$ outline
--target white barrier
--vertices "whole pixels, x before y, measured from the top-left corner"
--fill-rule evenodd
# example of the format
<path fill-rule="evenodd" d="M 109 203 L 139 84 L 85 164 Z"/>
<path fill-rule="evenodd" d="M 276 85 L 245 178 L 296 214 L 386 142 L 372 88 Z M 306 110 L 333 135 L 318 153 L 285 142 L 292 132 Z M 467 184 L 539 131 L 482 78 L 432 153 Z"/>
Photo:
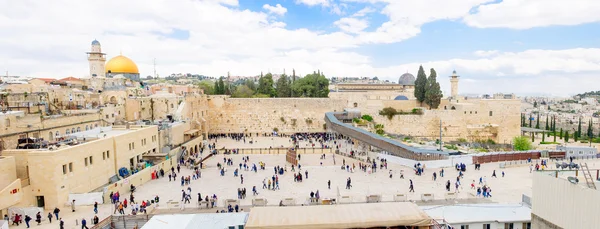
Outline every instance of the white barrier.
<path fill-rule="evenodd" d="M 339 204 L 340 203 L 352 203 L 352 199 L 351 196 L 340 196 Z"/>
<path fill-rule="evenodd" d="M 446 193 L 445 194 L 445 199 L 448 200 L 453 200 L 457 199 L 457 197 L 456 193 L 452 192 L 448 192 Z"/>
<path fill-rule="evenodd" d="M 38 214 L 39 211 L 42 216 L 42 221 L 44 221 L 48 218 L 44 216 L 48 215 L 44 213 L 44 209 L 39 207 L 12 207 L 8 208 L 8 215 L 12 217 L 12 214 L 18 214 L 23 216 L 22 219 L 24 220 L 25 215 L 29 215 L 32 219 L 32 223 L 34 222 L 37 212 Z"/>
<path fill-rule="evenodd" d="M 394 201 L 400 202 L 404 202 L 407 201 L 407 197 L 406 194 L 398 194 L 394 195 Z"/>
<path fill-rule="evenodd" d="M 421 194 L 421 200 L 424 201 L 430 201 L 434 200 L 434 194 L 424 193 L 426 194 Z"/>
<path fill-rule="evenodd" d="M 282 200 L 282 204 L 286 206 L 295 206 L 296 204 L 296 200 L 293 198 L 286 198 Z"/>
<path fill-rule="evenodd" d="M 267 200 L 262 198 L 256 198 L 252 200 L 252 206 L 266 206 L 267 204 Z"/>
<path fill-rule="evenodd" d="M 234 206 L 237 205 L 239 206 L 240 205 L 239 200 L 235 199 L 225 199 L 224 202 L 224 207 L 228 207 L 226 206 L 231 205 L 232 207 L 236 207 Z"/>
<path fill-rule="evenodd" d="M 463 163 L 467 165 L 473 164 L 473 159 L 471 155 L 450 156 L 449 159 L 443 160 L 419 161 L 403 158 L 387 154 L 382 154 L 380 153 L 377 155 L 380 159 L 385 158 L 389 163 L 393 163 L 403 165 L 412 168 L 415 164 L 420 163 L 427 168 L 435 168 L 450 167 L 454 167 L 458 163 Z"/>
<path fill-rule="evenodd" d="M 92 193 L 73 194 L 69 194 L 68 199 L 67 205 L 70 206 L 71 202 L 75 199 L 75 204 L 76 206 L 89 205 L 94 205 L 95 201 L 99 204 L 104 204 L 103 197 L 103 193 L 101 192 L 90 192 Z"/>
<path fill-rule="evenodd" d="M 367 196 L 366 197 L 366 202 L 369 203 L 376 203 L 381 201 L 381 195 L 369 195 Z"/>

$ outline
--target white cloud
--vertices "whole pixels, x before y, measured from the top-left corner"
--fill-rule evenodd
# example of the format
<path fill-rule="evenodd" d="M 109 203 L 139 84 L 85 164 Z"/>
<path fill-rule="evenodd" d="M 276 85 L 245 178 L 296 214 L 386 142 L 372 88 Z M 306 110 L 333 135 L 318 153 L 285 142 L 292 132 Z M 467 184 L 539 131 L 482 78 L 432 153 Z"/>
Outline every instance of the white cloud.
<path fill-rule="evenodd" d="M 574 25 L 600 21 L 600 13 L 597 12 L 600 8 L 600 1 L 596 0 L 506 0 L 496 3 L 478 6 L 475 14 L 469 15 L 464 18 L 464 22 L 470 26 L 482 28 L 501 27 L 519 29 L 526 29 L 536 27 L 541 27 L 555 25 Z"/>
<path fill-rule="evenodd" d="M 320 5 L 324 6 L 328 6 L 333 2 L 330 0 L 296 0 L 296 3 L 299 4 L 304 4 L 310 6 Z"/>
<path fill-rule="evenodd" d="M 373 31 L 365 32 L 368 23 L 365 18 L 343 18 L 336 23 L 344 32 L 324 33 L 301 28 L 287 29 L 284 21 L 275 20 L 266 13 L 240 9 L 237 1 L 227 0 L 179 1 L 177 5 L 166 1 L 120 0 L 88 1 L 56 0 L 51 2 L 43 1 L 20 1 L 0 0 L 0 4 L 12 10 L 0 12 L 0 71 L 15 75 L 56 78 L 69 76 L 86 77 L 89 71 L 85 52 L 89 51 L 91 40 L 98 39 L 110 59 L 121 52 L 136 61 L 143 77 L 153 73 L 153 59 L 157 58 L 157 72 L 162 76 L 174 73 L 195 73 L 216 76 L 225 75 L 229 71 L 233 75 L 252 75 L 271 70 L 278 72 L 295 68 L 298 74 L 307 74 L 319 68 L 329 76 L 375 76 L 396 81 L 401 74 L 407 71 L 416 74 L 419 64 L 436 69 L 443 88 L 448 89 L 449 85 L 445 77 L 455 68 L 462 77 L 460 91 L 473 93 L 514 92 L 518 93 L 552 91 L 571 93 L 594 89 L 597 77 L 600 73 L 600 49 L 532 50 L 519 52 L 479 51 L 470 59 L 453 59 L 379 67 L 370 56 L 357 53 L 350 49 L 372 43 L 393 43 L 418 35 L 421 24 L 440 19 L 462 19 L 472 6 L 479 4 L 485 0 L 437 1 L 430 0 L 422 1 L 389 0 L 382 12 L 391 18 Z M 186 39 L 176 39 L 170 36 L 175 31 L 188 31 L 190 36 Z M 72 11 L 66 16 L 63 9 L 95 9 L 88 11 Z"/>
<path fill-rule="evenodd" d="M 353 14 L 352 17 L 362 17 L 367 15 L 367 14 L 375 12 L 375 9 L 371 7 L 366 7 L 362 9 Z"/>
<path fill-rule="evenodd" d="M 287 9 L 280 4 L 276 4 L 275 6 L 272 6 L 268 4 L 264 4 L 263 7 L 263 9 L 267 10 L 270 13 L 280 15 L 284 15 L 287 11 Z"/>
<path fill-rule="evenodd" d="M 487 50 L 489 51 L 483 50 L 479 50 L 474 52 L 474 55 L 481 57 L 487 57 L 492 56 L 498 53 L 500 51 L 496 50 Z"/>
<path fill-rule="evenodd" d="M 341 30 L 349 33 L 353 33 L 354 34 L 359 33 L 365 29 L 368 28 L 368 23 L 367 21 L 363 19 L 351 18 L 341 18 L 341 19 L 335 22 L 334 21 L 334 25 L 338 26 Z"/>

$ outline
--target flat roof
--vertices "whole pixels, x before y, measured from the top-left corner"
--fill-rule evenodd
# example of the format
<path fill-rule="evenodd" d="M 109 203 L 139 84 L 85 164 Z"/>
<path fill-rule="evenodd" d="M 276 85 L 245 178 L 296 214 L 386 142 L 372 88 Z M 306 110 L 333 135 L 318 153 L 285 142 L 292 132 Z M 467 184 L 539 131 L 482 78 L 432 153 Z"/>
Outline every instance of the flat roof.
<path fill-rule="evenodd" d="M 350 204 L 327 205 L 305 206 L 269 207 L 258 207 L 252 208 L 248 219 L 245 228 L 250 229 L 289 228 L 287 229 L 304 228 L 322 229 L 329 228 L 366 228 L 383 227 L 406 226 L 429 226 L 433 223 L 431 218 L 415 204 L 410 202 L 388 202 L 384 203 L 372 203 Z"/>
<path fill-rule="evenodd" d="M 135 129 L 113 129 L 113 126 L 109 126 L 107 127 L 101 127 L 95 128 L 85 131 L 78 132 L 69 134 L 68 136 L 73 136 L 73 137 L 90 139 L 111 137 L 123 134 L 137 130 Z"/>
<path fill-rule="evenodd" d="M 443 219 L 452 224 L 463 224 L 485 222 L 497 222 L 501 223 L 512 222 L 527 222 L 531 220 L 531 208 L 525 205 L 517 204 L 466 204 L 464 205 L 454 205 L 422 206 L 420 208 L 434 219 Z"/>
<path fill-rule="evenodd" d="M 183 214 L 161 215 L 154 215 L 141 229 L 194 229 L 198 228 L 207 229 L 223 229 L 234 225 L 236 229 L 240 225 L 244 225 L 248 217 L 248 213 L 241 212 L 243 213 L 215 213 L 193 214 Z"/>

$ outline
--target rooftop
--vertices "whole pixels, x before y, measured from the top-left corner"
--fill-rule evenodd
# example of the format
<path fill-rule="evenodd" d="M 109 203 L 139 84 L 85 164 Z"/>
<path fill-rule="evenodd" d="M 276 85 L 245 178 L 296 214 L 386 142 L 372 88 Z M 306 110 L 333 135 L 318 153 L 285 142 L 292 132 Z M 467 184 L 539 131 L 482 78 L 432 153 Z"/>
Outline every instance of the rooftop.
<path fill-rule="evenodd" d="M 434 219 L 443 219 L 452 224 L 466 224 L 471 223 L 494 222 L 504 223 L 505 222 L 525 222 L 531 220 L 531 208 L 525 205 L 517 204 L 468 204 L 464 205 L 453 205 L 423 206 L 419 207 Z"/>

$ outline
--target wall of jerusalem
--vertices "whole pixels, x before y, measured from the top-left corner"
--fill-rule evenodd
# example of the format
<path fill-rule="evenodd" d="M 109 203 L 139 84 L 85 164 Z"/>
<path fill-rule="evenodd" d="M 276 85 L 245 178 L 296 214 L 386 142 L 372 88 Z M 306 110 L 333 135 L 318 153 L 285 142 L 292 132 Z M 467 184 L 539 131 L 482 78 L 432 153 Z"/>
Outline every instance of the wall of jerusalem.
<path fill-rule="evenodd" d="M 250 98 L 229 98 L 225 96 L 210 96 L 208 100 L 208 120 L 211 133 L 271 133 L 275 127 L 281 133 L 304 132 L 320 132 L 324 131 L 323 127 L 324 121 L 324 113 L 334 111 L 342 111 L 346 106 L 346 101 L 337 99 L 323 98 L 270 98 L 266 99 Z"/>
<path fill-rule="evenodd" d="M 487 100 L 470 100 L 459 103 L 450 102 L 444 102 L 438 110 L 424 110 L 423 115 L 396 115 L 390 120 L 386 117 L 373 112 L 374 120 L 378 123 L 384 124 L 385 132 L 406 135 L 431 139 L 438 139 L 440 130 L 440 119 L 442 123 L 442 137 L 447 140 L 455 140 L 459 138 L 463 138 L 470 141 L 491 139 L 499 143 L 510 143 L 513 137 L 520 135 L 520 101 L 504 99 L 498 100 L 485 99 Z M 400 107 L 409 107 L 410 104 L 417 104 L 413 101 L 387 101 L 385 106 Z M 403 105 L 400 103 L 408 103 Z"/>

